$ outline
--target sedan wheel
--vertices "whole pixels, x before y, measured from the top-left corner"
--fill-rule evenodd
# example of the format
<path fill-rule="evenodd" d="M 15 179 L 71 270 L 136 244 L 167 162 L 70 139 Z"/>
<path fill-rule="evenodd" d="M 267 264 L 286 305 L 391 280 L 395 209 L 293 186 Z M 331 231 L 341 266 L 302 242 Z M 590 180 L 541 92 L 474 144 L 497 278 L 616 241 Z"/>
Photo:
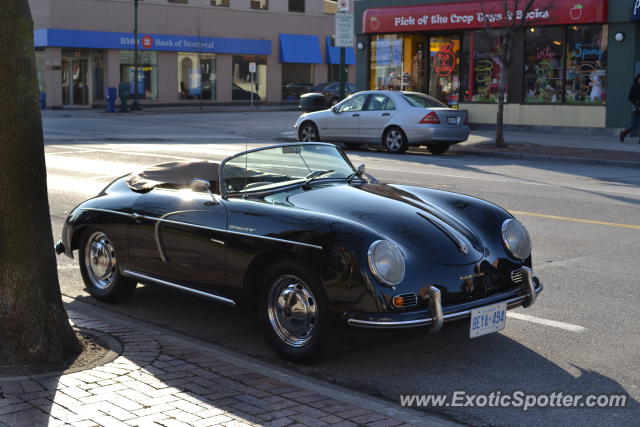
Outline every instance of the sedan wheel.
<path fill-rule="evenodd" d="M 306 122 L 301 125 L 299 132 L 299 140 L 302 142 L 314 142 L 319 141 L 319 134 L 317 128 L 312 122 Z"/>
<path fill-rule="evenodd" d="M 306 361 L 316 358 L 320 353 L 325 341 L 328 330 L 328 311 L 323 289 L 314 278 L 298 265 L 286 262 L 278 265 L 267 275 L 267 286 L 263 310 L 267 336 L 274 349 L 284 357 L 292 361 Z"/>
<path fill-rule="evenodd" d="M 400 154 L 405 153 L 409 146 L 407 139 L 404 133 L 401 129 L 396 127 L 393 127 L 386 130 L 383 136 L 383 144 L 388 151 L 395 154 Z"/>
<path fill-rule="evenodd" d="M 82 277 L 87 289 L 92 295 L 98 299 L 111 302 L 119 301 L 128 297 L 135 290 L 136 282 L 129 278 L 122 276 L 118 268 L 115 248 L 110 240 L 104 232 L 98 230 L 94 230 L 84 233 L 80 247 L 80 268 Z"/>

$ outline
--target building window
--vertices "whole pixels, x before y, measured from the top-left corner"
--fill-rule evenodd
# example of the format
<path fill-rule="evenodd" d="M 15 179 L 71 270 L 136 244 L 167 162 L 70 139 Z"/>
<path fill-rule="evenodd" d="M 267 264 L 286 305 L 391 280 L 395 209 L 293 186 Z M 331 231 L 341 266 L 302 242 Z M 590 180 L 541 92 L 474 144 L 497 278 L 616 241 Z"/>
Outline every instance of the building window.
<path fill-rule="evenodd" d="M 39 90 L 42 94 L 46 92 L 45 79 L 45 54 L 43 49 L 36 49 L 35 54 L 35 58 Z"/>
<path fill-rule="evenodd" d="M 323 10 L 324 14 L 335 15 L 337 11 L 337 0 L 323 0 Z"/>
<path fill-rule="evenodd" d="M 399 35 L 381 35 L 372 37 L 371 42 L 371 64 L 370 68 L 371 78 L 371 89 L 379 89 L 400 90 L 402 85 L 403 49 L 403 38 Z"/>
<path fill-rule="evenodd" d="M 313 87 L 313 64 L 295 63 L 282 63 L 282 100 L 290 100 L 299 99 L 300 95 L 310 91 Z"/>
<path fill-rule="evenodd" d="M 215 55 L 208 54 L 186 53 L 178 53 L 178 90 L 179 98 L 185 100 L 216 100 L 216 70 Z"/>
<path fill-rule="evenodd" d="M 93 81 L 93 101 L 100 101 L 104 99 L 104 74 L 103 55 L 102 51 L 92 51 L 91 56 L 92 79 Z"/>
<path fill-rule="evenodd" d="M 250 5 L 251 9 L 266 10 L 268 10 L 268 0 L 250 0 Z"/>
<path fill-rule="evenodd" d="M 254 101 L 265 100 L 267 95 L 266 88 L 267 61 L 266 56 L 250 55 L 234 55 L 232 58 L 232 74 L 233 78 L 232 89 L 232 100 L 250 100 L 252 92 Z M 256 62 L 256 73 L 250 73 L 250 62 Z"/>
<path fill-rule="evenodd" d="M 149 51 L 143 51 L 138 53 L 138 98 L 143 99 L 156 100 L 158 96 L 158 85 L 157 52 Z M 120 82 L 129 82 L 130 96 L 133 98 L 135 91 L 134 80 L 135 82 L 134 51 L 120 51 Z"/>
<path fill-rule="evenodd" d="M 497 96 L 499 79 L 502 68 L 498 53 L 502 40 L 501 34 L 495 30 L 491 33 L 488 33 L 484 30 L 465 32 L 464 43 L 464 49 L 463 60 L 465 72 L 462 73 L 463 88 L 465 89 L 463 95 L 465 101 L 478 102 L 497 102 Z"/>
<path fill-rule="evenodd" d="M 289 0 L 289 12 L 299 12 L 304 13 L 305 11 L 305 0 Z"/>
<path fill-rule="evenodd" d="M 566 50 L 565 93 L 565 102 L 571 104 L 604 104 L 606 100 L 608 29 L 607 25 L 585 25 L 567 27 Z"/>
<path fill-rule="evenodd" d="M 211 6 L 225 7 L 229 7 L 229 0 L 211 0 Z"/>
<path fill-rule="evenodd" d="M 526 30 L 524 67 L 525 79 L 525 102 L 532 103 L 563 103 L 563 74 L 565 45 L 563 27 L 531 27 Z"/>

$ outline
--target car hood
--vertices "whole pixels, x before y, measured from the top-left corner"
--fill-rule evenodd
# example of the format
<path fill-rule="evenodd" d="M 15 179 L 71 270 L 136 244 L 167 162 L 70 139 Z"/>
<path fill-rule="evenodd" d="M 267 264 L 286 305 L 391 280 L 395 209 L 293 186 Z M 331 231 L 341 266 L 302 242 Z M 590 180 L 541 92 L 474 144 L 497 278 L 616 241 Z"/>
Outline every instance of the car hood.
<path fill-rule="evenodd" d="M 352 186 L 344 185 L 317 186 L 310 190 L 286 195 L 280 202 L 287 205 L 316 212 L 324 213 L 351 220 L 368 227 L 390 240 L 434 262 L 447 265 L 465 265 L 478 262 L 484 256 L 484 246 L 480 237 L 453 212 L 405 190 L 390 185 L 380 184 L 368 184 Z"/>

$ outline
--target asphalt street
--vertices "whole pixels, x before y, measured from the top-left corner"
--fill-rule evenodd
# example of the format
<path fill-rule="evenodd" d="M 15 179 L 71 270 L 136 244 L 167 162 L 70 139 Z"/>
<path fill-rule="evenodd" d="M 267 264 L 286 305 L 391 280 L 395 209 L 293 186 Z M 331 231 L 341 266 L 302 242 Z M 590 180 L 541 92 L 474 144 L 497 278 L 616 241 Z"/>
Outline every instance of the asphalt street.
<path fill-rule="evenodd" d="M 163 326 L 308 375 L 399 403 L 400 395 L 464 392 L 471 394 L 522 391 L 533 394 L 559 392 L 567 394 L 628 394 L 627 408 L 537 408 L 526 411 L 512 408 L 467 407 L 431 407 L 424 410 L 460 422 L 475 425 L 637 425 L 640 418 L 640 322 L 638 318 L 640 299 L 640 213 L 640 177 L 635 169 L 554 162 L 550 163 L 460 155 L 433 156 L 419 149 L 397 157 L 374 149 L 346 151 L 354 164 L 365 163 L 368 171 L 382 181 L 442 189 L 471 195 L 495 202 L 514 213 L 528 228 L 534 243 L 534 271 L 545 284 L 545 291 L 532 308 L 514 310 L 502 332 L 470 340 L 466 321 L 446 325 L 437 336 L 422 330 L 384 333 L 337 327 L 328 353 L 316 365 L 300 366 L 281 361 L 262 338 L 252 308 L 233 309 L 157 287 L 139 287 L 133 297 L 119 305 L 106 305 L 93 300 L 84 289 L 76 262 L 65 257 L 58 257 L 60 282 L 63 294 L 130 317 Z M 44 119 L 50 205 L 54 237 L 58 238 L 65 217 L 75 205 L 99 192 L 113 178 L 151 164 L 184 159 L 220 160 L 236 152 L 287 138 L 296 112 L 185 114 L 160 114 L 124 117 L 71 112 L 46 112 Z"/>

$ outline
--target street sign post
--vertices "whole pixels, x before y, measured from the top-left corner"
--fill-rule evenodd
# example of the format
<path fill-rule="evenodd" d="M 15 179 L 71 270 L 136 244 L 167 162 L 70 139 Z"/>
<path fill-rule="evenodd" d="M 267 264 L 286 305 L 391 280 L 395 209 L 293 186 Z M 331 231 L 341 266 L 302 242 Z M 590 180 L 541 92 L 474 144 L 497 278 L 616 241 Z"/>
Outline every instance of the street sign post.
<path fill-rule="evenodd" d="M 249 62 L 249 70 L 251 77 L 250 100 L 251 99 L 250 103 L 251 109 L 253 106 L 253 101 L 254 82 L 254 74 L 256 71 L 256 62 Z"/>
<path fill-rule="evenodd" d="M 340 48 L 340 68 L 339 72 L 340 90 L 340 98 L 344 100 L 345 94 L 345 82 L 346 78 L 345 73 L 345 47 L 353 47 L 354 27 L 353 14 L 342 10 L 348 10 L 349 5 L 347 0 L 341 0 L 338 6 L 340 10 L 335 16 L 335 35 L 334 33 L 335 46 Z"/>

